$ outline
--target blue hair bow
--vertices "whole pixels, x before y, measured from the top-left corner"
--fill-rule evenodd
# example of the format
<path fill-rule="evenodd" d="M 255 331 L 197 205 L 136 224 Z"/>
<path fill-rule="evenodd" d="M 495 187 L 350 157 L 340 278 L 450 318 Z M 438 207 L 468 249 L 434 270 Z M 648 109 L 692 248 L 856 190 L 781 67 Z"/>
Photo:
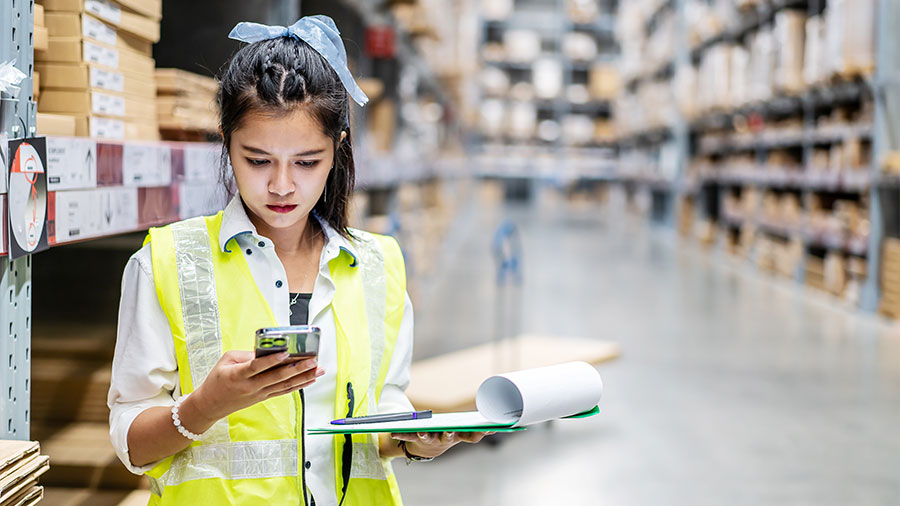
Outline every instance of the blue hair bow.
<path fill-rule="evenodd" d="M 364 106 L 369 99 L 359 87 L 348 68 L 346 51 L 335 23 L 330 17 L 322 15 L 302 17 L 290 27 L 276 26 L 270 26 L 257 23 L 243 22 L 237 24 L 229 34 L 229 38 L 247 43 L 252 43 L 282 37 L 291 37 L 306 42 L 324 58 L 335 71 L 349 94 L 360 106 Z"/>

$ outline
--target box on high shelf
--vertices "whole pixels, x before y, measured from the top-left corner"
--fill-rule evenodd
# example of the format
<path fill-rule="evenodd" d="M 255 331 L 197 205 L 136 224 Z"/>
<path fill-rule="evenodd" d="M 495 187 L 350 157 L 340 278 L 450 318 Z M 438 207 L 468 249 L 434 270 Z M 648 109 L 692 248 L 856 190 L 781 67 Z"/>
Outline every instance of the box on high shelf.
<path fill-rule="evenodd" d="M 133 73 L 152 80 L 155 66 L 155 61 L 151 58 L 133 51 L 121 49 L 80 37 L 50 37 L 47 51 L 36 55 L 36 62 L 41 63 L 90 63 L 103 66 L 107 69 Z"/>
<path fill-rule="evenodd" d="M 121 31 L 87 13 L 67 12 L 50 12 L 46 15 L 49 35 L 53 37 L 81 37 L 106 44 L 115 48 L 130 50 L 148 57 L 152 57 L 152 43 L 127 32 Z"/>
<path fill-rule="evenodd" d="M 94 89 L 98 91 L 113 92 L 146 100 L 151 101 L 156 97 L 156 88 L 154 82 L 136 73 L 109 70 L 101 66 L 82 63 L 37 63 L 36 68 L 44 77 L 42 81 L 42 87 L 47 90 L 85 90 Z"/>
<path fill-rule="evenodd" d="M 216 102 L 217 84 L 213 78 L 177 69 L 156 69 L 155 78 L 158 92 L 157 101 L 158 121 L 167 139 L 186 135 L 192 131 L 197 136 L 215 132 L 218 124 Z"/>
<path fill-rule="evenodd" d="M 71 116 L 43 113 L 37 113 L 37 131 L 38 135 L 53 136 L 76 136 L 76 121 L 75 117 Z"/>
<path fill-rule="evenodd" d="M 121 0 L 117 3 L 106 0 L 40 0 L 48 14 L 52 12 L 89 13 L 118 28 L 153 43 L 159 42 L 160 36 L 160 20 L 162 16 L 162 5 L 161 0 Z"/>
<path fill-rule="evenodd" d="M 153 121 L 156 117 L 156 107 L 154 101 L 111 92 L 90 90 L 56 90 L 44 89 L 38 108 L 39 112 L 62 113 L 79 116 L 96 115 L 107 116 L 138 121 Z"/>
<path fill-rule="evenodd" d="M 76 124 L 76 136 L 92 137 L 117 140 L 160 140 L 158 124 L 154 121 L 129 121 L 123 119 L 92 115 L 75 116 Z"/>

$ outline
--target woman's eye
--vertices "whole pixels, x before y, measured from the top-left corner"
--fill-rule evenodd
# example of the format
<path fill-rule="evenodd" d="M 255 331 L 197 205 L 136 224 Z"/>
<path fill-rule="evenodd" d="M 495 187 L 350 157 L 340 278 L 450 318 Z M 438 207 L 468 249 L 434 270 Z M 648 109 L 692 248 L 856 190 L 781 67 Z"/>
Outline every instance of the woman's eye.
<path fill-rule="evenodd" d="M 316 166 L 319 162 L 318 160 L 314 161 L 298 161 L 297 164 L 305 168 L 312 168 Z"/>
<path fill-rule="evenodd" d="M 262 159 L 255 159 L 247 158 L 248 163 L 253 166 L 260 166 L 268 164 L 268 160 Z"/>

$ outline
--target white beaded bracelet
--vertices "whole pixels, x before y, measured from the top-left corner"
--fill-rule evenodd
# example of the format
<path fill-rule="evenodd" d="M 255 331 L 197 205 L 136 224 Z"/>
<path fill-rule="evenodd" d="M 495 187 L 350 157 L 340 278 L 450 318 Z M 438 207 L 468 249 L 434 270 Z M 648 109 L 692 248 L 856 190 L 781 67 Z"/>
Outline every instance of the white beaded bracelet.
<path fill-rule="evenodd" d="M 181 423 L 179 415 L 179 409 L 181 404 L 190 394 L 177 398 L 174 405 L 171 409 L 173 423 L 180 434 L 184 436 L 184 437 L 193 441 L 198 441 L 201 439 L 201 435 L 196 434 L 186 429 Z"/>

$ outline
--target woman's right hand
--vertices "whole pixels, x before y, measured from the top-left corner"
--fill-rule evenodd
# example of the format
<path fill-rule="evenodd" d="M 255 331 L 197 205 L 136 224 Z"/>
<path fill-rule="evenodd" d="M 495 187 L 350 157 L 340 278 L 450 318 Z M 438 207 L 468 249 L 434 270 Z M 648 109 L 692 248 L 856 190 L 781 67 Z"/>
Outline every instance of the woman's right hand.
<path fill-rule="evenodd" d="M 317 358 L 310 358 L 299 360 L 291 359 L 287 353 L 275 354 L 257 358 L 253 351 L 229 351 L 223 355 L 202 384 L 191 396 L 199 411 L 216 420 L 269 398 L 290 393 L 309 386 L 326 371 L 317 368 Z"/>

